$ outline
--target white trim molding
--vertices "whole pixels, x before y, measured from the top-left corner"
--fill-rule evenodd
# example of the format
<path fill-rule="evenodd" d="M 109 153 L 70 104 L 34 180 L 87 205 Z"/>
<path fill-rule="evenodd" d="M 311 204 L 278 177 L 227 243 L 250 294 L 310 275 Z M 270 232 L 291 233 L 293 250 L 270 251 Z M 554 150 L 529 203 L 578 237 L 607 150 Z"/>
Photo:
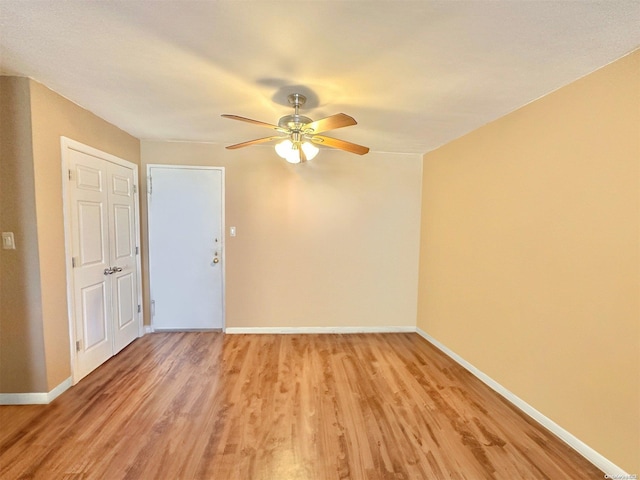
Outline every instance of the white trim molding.
<path fill-rule="evenodd" d="M 422 337 L 456 362 L 523 412 L 554 434 L 606 474 L 606 478 L 634 478 L 612 462 L 540 412 L 490 377 L 421 329 L 416 327 L 416 332 Z"/>
<path fill-rule="evenodd" d="M 381 327 L 227 327 L 224 333 L 231 334 L 347 334 L 370 333 L 415 333 L 416 329 L 412 326 L 383 326 Z"/>
<path fill-rule="evenodd" d="M 69 377 L 48 393 L 41 392 L 35 393 L 0 393 L 0 405 L 19 405 L 42 404 L 48 404 L 72 386 L 72 377 Z"/>

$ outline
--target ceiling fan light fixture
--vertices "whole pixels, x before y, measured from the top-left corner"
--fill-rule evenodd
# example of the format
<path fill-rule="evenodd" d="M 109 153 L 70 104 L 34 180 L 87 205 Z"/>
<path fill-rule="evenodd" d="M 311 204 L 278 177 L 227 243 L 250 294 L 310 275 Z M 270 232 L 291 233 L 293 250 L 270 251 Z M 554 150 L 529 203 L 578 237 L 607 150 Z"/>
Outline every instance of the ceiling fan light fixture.
<path fill-rule="evenodd" d="M 300 163 L 299 153 L 293 149 L 293 143 L 288 139 L 287 139 L 275 145 L 276 152 L 280 157 L 284 159 L 290 163 Z M 297 160 L 295 159 L 297 155 Z"/>
<path fill-rule="evenodd" d="M 301 163 L 300 148 L 302 149 L 307 160 L 312 160 L 317 154 L 319 150 L 316 146 L 309 142 L 303 142 L 298 149 L 296 148 L 291 140 L 286 139 L 276 145 L 275 148 L 277 154 L 288 162 L 294 164 Z"/>

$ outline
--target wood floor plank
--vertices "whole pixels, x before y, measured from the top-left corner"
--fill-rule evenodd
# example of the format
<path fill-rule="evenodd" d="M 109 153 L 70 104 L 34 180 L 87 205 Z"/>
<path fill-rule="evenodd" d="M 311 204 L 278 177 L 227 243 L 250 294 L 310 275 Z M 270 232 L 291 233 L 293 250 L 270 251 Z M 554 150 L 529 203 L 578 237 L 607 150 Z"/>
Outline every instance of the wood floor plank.
<path fill-rule="evenodd" d="M 219 332 L 155 333 L 139 339 L 49 405 L 0 407 L 0 479 L 206 479 L 272 480 L 509 479 L 602 479 L 603 473 L 416 334 L 290 335 L 225 335 Z"/>

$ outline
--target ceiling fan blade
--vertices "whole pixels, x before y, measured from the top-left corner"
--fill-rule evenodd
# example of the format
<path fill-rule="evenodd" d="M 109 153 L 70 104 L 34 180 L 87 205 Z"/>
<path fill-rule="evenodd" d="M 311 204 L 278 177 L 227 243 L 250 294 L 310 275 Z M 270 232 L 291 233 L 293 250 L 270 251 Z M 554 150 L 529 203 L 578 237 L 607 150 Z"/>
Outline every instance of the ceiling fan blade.
<path fill-rule="evenodd" d="M 225 147 L 227 149 L 236 149 L 248 146 L 257 144 L 264 143 L 275 140 L 284 139 L 288 137 L 276 136 L 271 136 L 257 139 L 236 144 Z"/>
<path fill-rule="evenodd" d="M 357 123 L 353 118 L 348 115 L 341 113 L 339 113 L 304 125 L 303 130 L 309 134 L 316 134 L 348 126 L 356 125 Z"/>
<path fill-rule="evenodd" d="M 329 137 L 316 135 L 310 138 L 312 142 L 317 144 L 339 149 L 360 155 L 365 154 L 369 152 L 369 148 L 349 142 Z"/>
<path fill-rule="evenodd" d="M 247 118 L 235 115 L 227 114 L 221 114 L 222 117 L 245 122 L 277 130 L 286 133 L 288 132 L 288 130 L 279 126 L 260 121 Z"/>

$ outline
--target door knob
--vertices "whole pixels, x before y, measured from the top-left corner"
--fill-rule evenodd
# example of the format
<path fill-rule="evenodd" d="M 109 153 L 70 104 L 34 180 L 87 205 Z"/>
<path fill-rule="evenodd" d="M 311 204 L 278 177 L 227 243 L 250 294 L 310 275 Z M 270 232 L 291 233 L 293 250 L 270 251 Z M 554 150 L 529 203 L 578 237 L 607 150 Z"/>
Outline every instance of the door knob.
<path fill-rule="evenodd" d="M 105 277 L 106 275 L 110 275 L 114 273 L 114 272 L 112 268 L 107 268 L 105 270 L 104 268 L 104 273 Z"/>
<path fill-rule="evenodd" d="M 214 257 L 213 262 L 215 264 L 219 263 L 219 259 L 218 257 Z"/>
<path fill-rule="evenodd" d="M 114 273 L 121 272 L 123 269 L 121 267 L 115 266 L 117 267 L 112 267 L 112 269 Z"/>

